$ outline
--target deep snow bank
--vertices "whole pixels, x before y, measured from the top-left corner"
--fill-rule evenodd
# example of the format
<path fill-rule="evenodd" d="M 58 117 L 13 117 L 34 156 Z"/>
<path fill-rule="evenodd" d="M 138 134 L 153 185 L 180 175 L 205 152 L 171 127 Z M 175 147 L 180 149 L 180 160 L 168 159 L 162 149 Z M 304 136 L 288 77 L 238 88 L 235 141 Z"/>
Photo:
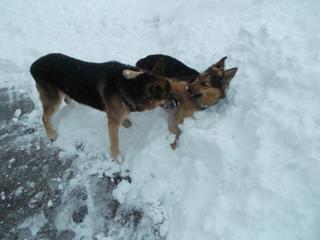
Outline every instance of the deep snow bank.
<path fill-rule="evenodd" d="M 173 239 L 315 239 L 319 236 L 320 212 L 319 172 L 320 168 L 320 102 L 318 98 L 319 90 L 320 37 L 318 23 L 320 6 L 319 2 L 246 0 L 236 1 L 143 1 L 68 1 L 64 2 L 48 1 L 1 1 L 0 53 L 0 81 L 3 86 L 28 91 L 38 106 L 36 111 L 30 114 L 30 124 L 40 121 L 40 107 L 28 67 L 34 59 L 49 52 L 60 52 L 91 61 L 119 60 L 133 65 L 137 59 L 151 53 L 165 53 L 176 57 L 200 71 L 224 55 L 230 56 L 227 62 L 229 67 L 238 66 L 239 71 L 228 93 L 228 98 L 212 108 L 198 113 L 183 124 L 183 133 L 178 149 L 173 153 L 169 147 L 170 136 L 166 129 L 166 116 L 160 109 L 139 114 L 132 114 L 133 128 L 120 130 L 121 150 L 127 161 L 120 168 L 131 172 L 132 184 L 121 184 L 113 195 L 120 201 L 144 209 L 154 223 L 162 226 L 158 235 Z M 104 114 L 80 105 L 74 104 L 61 110 L 55 117 L 54 123 L 58 130 L 59 138 L 56 144 L 68 154 L 77 152 L 78 143 L 83 145 L 82 157 L 74 165 L 82 172 L 79 181 L 85 181 L 89 175 L 97 172 L 110 174 L 119 169 L 105 157 L 108 141 Z M 94 233 L 89 223 L 79 233 L 79 237 L 87 229 L 90 234 L 98 234 L 103 229 L 98 229 Z M 101 156 L 91 162 L 89 156 Z"/>

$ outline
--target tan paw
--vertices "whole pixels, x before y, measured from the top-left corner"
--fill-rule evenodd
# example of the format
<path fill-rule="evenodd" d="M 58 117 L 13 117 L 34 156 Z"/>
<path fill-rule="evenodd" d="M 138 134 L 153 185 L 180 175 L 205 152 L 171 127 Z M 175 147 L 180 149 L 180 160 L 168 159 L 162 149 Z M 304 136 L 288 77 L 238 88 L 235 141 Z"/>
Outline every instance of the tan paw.
<path fill-rule="evenodd" d="M 52 132 L 48 132 L 47 135 L 49 139 L 49 140 L 53 142 L 54 141 L 56 141 L 57 137 L 57 133 L 54 131 L 50 131 Z"/>
<path fill-rule="evenodd" d="M 128 128 L 132 126 L 132 124 L 130 120 L 129 119 L 125 119 L 122 123 L 122 126 L 126 128 Z"/>
<path fill-rule="evenodd" d="M 68 105 L 72 102 L 72 100 L 69 96 L 65 96 L 64 98 L 64 102 Z"/>
<path fill-rule="evenodd" d="M 117 164 L 122 164 L 125 160 L 123 156 L 120 154 L 116 155 L 118 156 L 112 158 L 112 161 L 119 163 Z"/>
<path fill-rule="evenodd" d="M 172 150 L 175 150 L 177 146 L 177 143 L 175 142 L 170 144 Z"/>

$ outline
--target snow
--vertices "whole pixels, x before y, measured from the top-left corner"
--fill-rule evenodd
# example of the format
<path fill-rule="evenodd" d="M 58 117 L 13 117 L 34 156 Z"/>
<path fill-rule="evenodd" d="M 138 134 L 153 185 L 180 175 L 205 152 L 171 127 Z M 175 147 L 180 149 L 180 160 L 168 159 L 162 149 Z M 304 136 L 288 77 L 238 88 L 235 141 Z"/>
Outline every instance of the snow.
<path fill-rule="evenodd" d="M 47 205 L 50 209 L 53 205 L 53 203 L 51 199 L 50 199 L 47 204 Z"/>
<path fill-rule="evenodd" d="M 140 58 L 153 53 L 162 53 L 174 56 L 200 71 L 224 56 L 228 56 L 227 66 L 240 68 L 232 83 L 226 99 L 206 111 L 198 112 L 181 126 L 183 132 L 179 146 L 174 152 L 169 145 L 171 135 L 167 132 L 166 115 L 161 109 L 130 115 L 133 125 L 130 129 L 120 129 L 120 148 L 125 160 L 121 166 L 110 161 L 105 114 L 75 103 L 61 108 L 54 118 L 54 125 L 57 129 L 59 136 L 55 145 L 64 150 L 61 154 L 79 154 L 73 166 L 79 173 L 70 185 L 88 181 L 90 174 L 110 175 L 121 170 L 121 175 L 130 175 L 132 183 L 122 181 L 112 195 L 122 203 L 142 209 L 155 224 L 160 224 L 160 235 L 169 239 L 247 239 L 300 239 L 317 240 L 320 233 L 320 103 L 318 96 L 320 89 L 320 54 L 319 1 L 285 0 L 281 1 L 251 0 L 149 1 L 145 0 L 123 1 L 34 1 L 2 1 L 0 35 L 0 86 L 28 93 L 37 107 L 28 117 L 28 123 L 39 128 L 41 109 L 34 83 L 28 71 L 30 65 L 37 58 L 50 52 L 60 52 L 85 60 L 98 62 L 116 60 L 133 64 Z M 94 236 L 98 239 L 112 239 L 102 234 L 102 228 L 93 216 L 80 227 L 60 222 L 60 228 L 73 227 L 77 232 L 77 238 Z M 32 234 L 46 221 L 42 214 L 25 222 L 22 226 L 35 225 Z M 13 122 L 22 114 L 17 109 Z"/>
<path fill-rule="evenodd" d="M 124 180 L 123 180 L 116 186 L 118 187 L 114 190 L 113 191 L 113 195 L 114 197 L 120 204 L 125 202 L 127 194 L 130 190 L 131 186 L 131 184 Z"/>
<path fill-rule="evenodd" d="M 21 195 L 22 191 L 23 193 L 24 188 L 21 186 L 17 188 L 15 194 L 17 196 Z"/>
<path fill-rule="evenodd" d="M 31 232 L 32 236 L 35 236 L 40 229 L 47 221 L 43 213 L 40 213 L 36 215 L 27 219 L 23 222 L 19 228 L 25 228 L 30 227 Z"/>
<path fill-rule="evenodd" d="M 16 109 L 14 113 L 14 116 L 17 118 L 19 118 L 22 112 L 21 109 Z"/>
<path fill-rule="evenodd" d="M 1 195 L 1 199 L 3 202 L 6 198 L 5 192 L 2 191 L 0 195 Z"/>

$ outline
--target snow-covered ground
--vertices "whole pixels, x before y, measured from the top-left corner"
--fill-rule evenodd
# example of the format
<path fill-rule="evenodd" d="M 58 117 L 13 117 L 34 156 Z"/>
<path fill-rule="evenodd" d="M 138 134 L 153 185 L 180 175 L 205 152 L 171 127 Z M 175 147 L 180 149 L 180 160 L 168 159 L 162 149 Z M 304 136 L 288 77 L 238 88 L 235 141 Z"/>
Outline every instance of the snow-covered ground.
<path fill-rule="evenodd" d="M 144 211 L 144 218 L 159 229 L 153 238 L 193 240 L 222 239 L 228 240 L 239 239 L 249 240 L 292 239 L 318 240 L 320 235 L 320 90 L 320 2 L 316 0 L 301 1 L 297 0 L 199 0 L 195 1 L 183 0 L 82 1 L 0 0 L 0 86 L 29 94 L 37 107 L 28 115 L 27 124 L 42 130 L 40 123 L 41 109 L 33 81 L 29 73 L 29 67 L 35 59 L 50 52 L 60 52 L 83 60 L 100 62 L 112 60 L 133 64 L 140 58 L 153 53 L 162 53 L 174 56 L 200 71 L 224 56 L 229 56 L 226 66 L 240 68 L 225 99 L 210 109 L 197 113 L 182 125 L 183 132 L 179 146 L 175 152 L 168 147 L 171 137 L 167 130 L 166 115 L 161 109 L 132 115 L 133 128 L 120 130 L 120 145 L 125 161 L 121 166 L 110 162 L 105 114 L 75 103 L 70 106 L 63 106 L 53 119 L 60 136 L 54 145 L 62 149 L 61 157 L 76 154 L 80 156 L 72 163 L 77 175 L 68 186 L 84 185 L 88 194 L 88 216 L 81 225 L 74 226 L 66 216 L 63 208 L 58 216 L 55 224 L 58 230 L 71 229 L 77 233 L 75 238 L 120 239 L 129 239 L 126 233 L 112 232 L 105 234 L 102 216 L 92 203 L 94 198 L 94 185 L 90 183 L 90 176 L 95 174 L 111 176 L 115 172 L 130 176 L 133 182 L 123 180 L 113 192 L 113 197 L 120 203 Z M 21 225 L 31 227 L 34 235 L 45 218 L 40 213 L 34 221 L 26 221 Z M 67 190 L 63 200 L 68 201 Z"/>

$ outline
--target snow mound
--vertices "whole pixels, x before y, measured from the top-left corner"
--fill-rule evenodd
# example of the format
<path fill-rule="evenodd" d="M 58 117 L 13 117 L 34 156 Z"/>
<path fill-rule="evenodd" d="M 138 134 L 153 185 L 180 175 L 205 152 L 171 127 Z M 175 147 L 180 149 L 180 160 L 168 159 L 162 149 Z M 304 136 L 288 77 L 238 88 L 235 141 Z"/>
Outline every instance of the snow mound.
<path fill-rule="evenodd" d="M 75 180 L 86 183 L 92 174 L 111 175 L 116 172 L 130 176 L 132 183 L 124 181 L 113 191 L 113 195 L 119 202 L 141 209 L 152 224 L 159 226 L 158 239 L 269 239 L 318 239 L 320 220 L 320 103 L 318 96 L 320 89 L 320 33 L 318 25 L 320 1 L 285 1 L 246 0 L 154 1 L 77 1 L 73 0 L 61 2 L 51 0 L 46 2 L 32 1 L 2 1 L 0 8 L 1 13 L 0 44 L 0 80 L 1 86 L 27 92 L 36 105 L 36 110 L 29 114 L 29 124 L 39 126 L 41 111 L 33 80 L 28 72 L 29 66 L 36 58 L 49 52 L 61 52 L 84 60 L 101 62 L 115 59 L 132 65 L 140 58 L 153 53 L 162 53 L 174 56 L 200 71 L 225 55 L 229 56 L 226 66 L 240 68 L 232 83 L 226 99 L 206 111 L 198 112 L 181 126 L 183 133 L 177 150 L 172 152 L 169 146 L 170 136 L 167 130 L 166 115 L 161 109 L 131 115 L 133 126 L 129 129 L 120 129 L 120 148 L 126 160 L 121 166 L 110 162 L 105 114 L 75 103 L 64 107 L 54 116 L 54 123 L 59 135 L 56 145 L 64 151 L 60 154 L 79 154 L 73 166 L 81 175 Z M 92 214 L 84 229 L 77 229 L 77 238 L 94 236 L 98 239 L 112 239 L 103 234 L 103 225 L 96 224 Z M 39 214 L 35 222 L 45 222 Z M 22 225 L 32 224 L 34 220 L 29 220 Z M 22 113 L 17 109 L 16 118 Z"/>

